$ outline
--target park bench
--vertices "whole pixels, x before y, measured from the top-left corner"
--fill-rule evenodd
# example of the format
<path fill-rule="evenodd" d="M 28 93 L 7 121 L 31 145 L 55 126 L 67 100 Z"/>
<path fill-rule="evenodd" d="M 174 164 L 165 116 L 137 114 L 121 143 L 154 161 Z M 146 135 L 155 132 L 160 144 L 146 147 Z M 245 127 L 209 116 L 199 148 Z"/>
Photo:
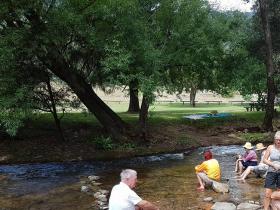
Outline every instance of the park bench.
<path fill-rule="evenodd" d="M 215 100 L 211 101 L 205 101 L 207 104 L 212 103 L 218 103 L 219 105 L 223 102 L 218 100 L 213 101 Z"/>
<path fill-rule="evenodd" d="M 115 100 L 107 100 L 104 102 L 109 103 L 116 103 L 120 104 L 121 102 L 125 102 L 127 101 Z"/>
<path fill-rule="evenodd" d="M 181 100 L 181 101 L 183 104 L 188 103 L 190 103 L 190 100 Z M 195 101 L 196 104 L 198 101 Z"/>
<path fill-rule="evenodd" d="M 171 100 L 156 100 L 157 103 L 173 103 L 175 101 Z"/>
<path fill-rule="evenodd" d="M 240 103 L 242 106 L 245 101 L 243 100 L 233 100 L 228 102 L 230 102 L 230 104 L 236 103 Z"/>

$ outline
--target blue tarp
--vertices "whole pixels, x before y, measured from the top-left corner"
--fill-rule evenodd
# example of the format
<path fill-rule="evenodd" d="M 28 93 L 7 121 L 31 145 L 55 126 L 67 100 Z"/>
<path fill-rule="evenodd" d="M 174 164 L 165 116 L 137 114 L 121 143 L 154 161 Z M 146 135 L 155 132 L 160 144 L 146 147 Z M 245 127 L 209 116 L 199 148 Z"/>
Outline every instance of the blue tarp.
<path fill-rule="evenodd" d="M 232 114 L 228 113 L 219 113 L 215 114 L 195 114 L 183 116 L 183 118 L 192 119 L 196 120 L 197 119 L 215 118 L 223 118 L 232 116 Z"/>

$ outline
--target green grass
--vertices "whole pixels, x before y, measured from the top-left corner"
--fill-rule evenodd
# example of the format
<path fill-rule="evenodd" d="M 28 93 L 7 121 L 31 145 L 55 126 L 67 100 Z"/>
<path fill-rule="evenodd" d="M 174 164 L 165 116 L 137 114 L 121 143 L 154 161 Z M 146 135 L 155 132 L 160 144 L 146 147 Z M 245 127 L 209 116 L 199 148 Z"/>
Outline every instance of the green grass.
<path fill-rule="evenodd" d="M 228 125 L 237 125 L 246 122 L 246 123 L 261 124 L 264 116 L 264 112 L 246 112 L 246 109 L 242 106 L 226 104 L 217 105 L 213 104 L 199 104 L 195 107 L 180 103 L 165 103 L 161 104 L 155 104 L 150 107 L 149 118 L 149 125 L 176 124 L 186 124 L 201 127 L 206 127 Z M 21 129 L 21 133 L 23 136 L 27 136 L 31 135 L 31 131 L 33 136 L 39 135 L 43 135 L 51 132 L 55 132 L 55 125 L 51 114 L 48 113 L 44 114 L 37 114 L 31 117 L 27 122 L 25 127 Z M 63 129 L 74 129 L 100 127 L 100 125 L 93 114 L 83 113 L 66 113 L 61 121 Z M 109 106 L 120 115 L 123 120 L 131 124 L 136 124 L 138 121 L 138 114 L 128 114 L 126 111 L 128 107 L 128 103 L 110 103 Z M 232 113 L 232 116 L 227 118 L 211 118 L 199 120 L 192 120 L 183 118 L 183 116 L 191 114 L 196 114 L 209 113 L 215 110 L 219 113 L 225 112 Z"/>
<path fill-rule="evenodd" d="M 269 133 L 240 133 L 239 136 L 240 137 L 245 141 L 243 142 L 250 142 L 254 144 L 261 142 L 270 142 L 271 140 Z"/>

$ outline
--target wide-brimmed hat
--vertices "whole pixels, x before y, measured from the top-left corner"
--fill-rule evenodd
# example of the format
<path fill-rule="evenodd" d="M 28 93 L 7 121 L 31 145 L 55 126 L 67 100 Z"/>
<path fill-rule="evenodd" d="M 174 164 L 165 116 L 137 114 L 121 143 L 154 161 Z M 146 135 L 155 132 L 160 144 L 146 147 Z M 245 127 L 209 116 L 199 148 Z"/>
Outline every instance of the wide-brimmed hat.
<path fill-rule="evenodd" d="M 242 146 L 246 149 L 250 149 L 248 150 L 253 149 L 253 147 L 250 142 L 246 142 L 244 146 Z"/>
<path fill-rule="evenodd" d="M 258 143 L 256 146 L 256 150 L 262 150 L 267 148 L 262 144 L 264 143 Z"/>

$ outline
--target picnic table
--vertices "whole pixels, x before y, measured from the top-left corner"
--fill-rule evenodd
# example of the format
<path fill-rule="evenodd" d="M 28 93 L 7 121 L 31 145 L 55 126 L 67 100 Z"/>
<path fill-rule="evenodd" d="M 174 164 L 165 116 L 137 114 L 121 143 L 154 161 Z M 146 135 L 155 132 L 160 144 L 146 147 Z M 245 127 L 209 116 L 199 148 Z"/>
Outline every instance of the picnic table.
<path fill-rule="evenodd" d="M 185 103 L 190 103 L 192 101 L 188 100 L 182 100 L 180 101 L 184 104 Z M 196 104 L 198 101 L 195 101 Z"/>
<path fill-rule="evenodd" d="M 255 111 L 253 110 L 260 111 L 264 111 L 266 106 L 266 104 L 264 104 L 256 102 L 251 102 L 247 104 L 243 107 L 247 110 L 245 111 Z"/>

